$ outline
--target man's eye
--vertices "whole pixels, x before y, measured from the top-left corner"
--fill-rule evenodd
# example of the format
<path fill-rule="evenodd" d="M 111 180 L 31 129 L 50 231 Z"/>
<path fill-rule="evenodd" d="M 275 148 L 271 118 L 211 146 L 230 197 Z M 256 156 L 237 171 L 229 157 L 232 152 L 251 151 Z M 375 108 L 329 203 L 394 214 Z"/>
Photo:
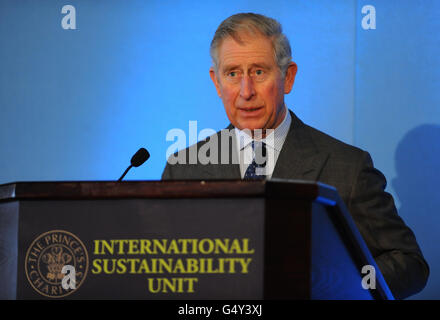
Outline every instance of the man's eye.
<path fill-rule="evenodd" d="M 260 76 L 264 74 L 264 71 L 259 69 L 255 71 L 255 74 L 258 76 Z"/>
<path fill-rule="evenodd" d="M 239 74 L 237 72 L 231 71 L 233 72 L 229 72 L 228 75 L 230 77 L 235 77 Z"/>

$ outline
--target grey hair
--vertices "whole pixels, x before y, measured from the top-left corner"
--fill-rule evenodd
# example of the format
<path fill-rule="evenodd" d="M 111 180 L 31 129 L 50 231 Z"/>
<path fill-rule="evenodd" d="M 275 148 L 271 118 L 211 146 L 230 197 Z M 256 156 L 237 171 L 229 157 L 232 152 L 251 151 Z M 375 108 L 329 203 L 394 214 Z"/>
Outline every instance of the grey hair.
<path fill-rule="evenodd" d="M 218 60 L 218 50 L 223 40 L 228 37 L 231 37 L 239 43 L 243 43 L 239 37 L 239 33 L 244 31 L 253 34 L 259 33 L 271 39 L 274 52 L 274 58 L 283 76 L 284 76 L 291 60 L 291 49 L 288 38 L 282 33 L 282 28 L 280 23 L 274 19 L 265 16 L 260 14 L 250 13 L 240 13 L 231 16 L 223 21 L 219 26 L 216 31 L 210 46 L 210 53 L 215 71 L 217 74 L 219 61 Z"/>

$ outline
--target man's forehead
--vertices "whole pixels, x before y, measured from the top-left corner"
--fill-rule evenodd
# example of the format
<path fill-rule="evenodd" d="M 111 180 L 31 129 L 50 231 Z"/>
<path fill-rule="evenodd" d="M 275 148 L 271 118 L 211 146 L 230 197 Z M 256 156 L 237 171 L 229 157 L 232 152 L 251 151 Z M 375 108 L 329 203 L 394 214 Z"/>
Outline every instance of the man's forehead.
<path fill-rule="evenodd" d="M 240 46 L 246 46 L 251 43 L 256 42 L 262 43 L 263 42 L 270 42 L 272 45 L 271 38 L 257 31 L 249 31 L 245 30 L 243 31 L 235 32 L 234 34 L 226 36 L 220 43 L 219 46 L 220 51 L 226 41 L 226 43 L 233 43 Z"/>
<path fill-rule="evenodd" d="M 219 47 L 219 64 L 223 67 L 236 64 L 246 61 L 253 64 L 267 65 L 274 62 L 272 39 L 260 34 L 241 33 L 237 39 L 231 36 L 225 38 Z"/>

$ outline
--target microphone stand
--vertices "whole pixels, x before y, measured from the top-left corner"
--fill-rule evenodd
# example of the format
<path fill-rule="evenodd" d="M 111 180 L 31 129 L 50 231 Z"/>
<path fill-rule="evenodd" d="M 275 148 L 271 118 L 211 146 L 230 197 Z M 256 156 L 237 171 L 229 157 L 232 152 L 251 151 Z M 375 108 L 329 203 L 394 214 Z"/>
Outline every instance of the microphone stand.
<path fill-rule="evenodd" d="M 122 175 L 118 180 L 119 181 L 121 181 L 132 167 L 134 166 L 132 165 L 130 165 L 125 171 Z"/>

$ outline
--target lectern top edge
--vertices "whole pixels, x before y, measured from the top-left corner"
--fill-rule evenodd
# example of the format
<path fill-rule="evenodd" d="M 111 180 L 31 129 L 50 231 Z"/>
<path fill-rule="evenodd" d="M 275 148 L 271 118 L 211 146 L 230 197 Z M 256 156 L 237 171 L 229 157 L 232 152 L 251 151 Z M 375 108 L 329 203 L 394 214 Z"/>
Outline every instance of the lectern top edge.
<path fill-rule="evenodd" d="M 33 182 L 16 182 L 0 185 L 0 202 L 24 200 L 53 199 L 113 199 L 136 198 L 215 198 L 240 197 L 274 197 L 279 198 L 287 197 L 292 198 L 299 197 L 311 200 L 318 199 L 323 202 L 336 203 L 338 198 L 337 191 L 332 187 L 317 182 L 297 180 L 274 179 L 263 181 L 225 180 L 187 180 L 165 181 L 126 181 L 122 182 L 112 181 L 55 181 Z"/>

